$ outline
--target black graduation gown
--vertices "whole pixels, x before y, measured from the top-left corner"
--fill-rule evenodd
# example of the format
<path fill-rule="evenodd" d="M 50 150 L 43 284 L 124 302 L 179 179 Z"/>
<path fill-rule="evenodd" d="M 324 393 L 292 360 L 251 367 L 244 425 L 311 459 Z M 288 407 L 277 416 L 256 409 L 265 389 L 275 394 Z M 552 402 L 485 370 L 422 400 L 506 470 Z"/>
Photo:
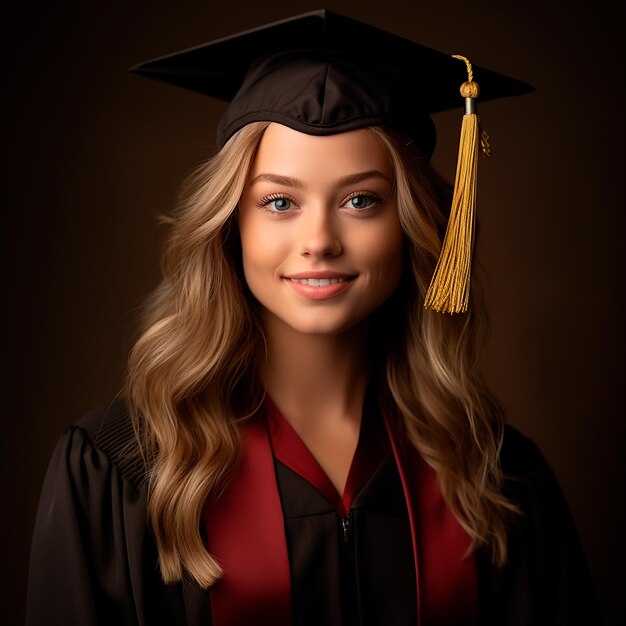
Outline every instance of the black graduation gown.
<path fill-rule="evenodd" d="M 91 626 L 98 624 L 152 625 L 161 624 L 204 626 L 212 624 L 210 594 L 189 581 L 164 586 L 160 578 L 154 541 L 146 524 L 146 487 L 137 457 L 128 453 L 134 444 L 132 428 L 123 399 L 94 411 L 69 428 L 59 441 L 51 458 L 42 491 L 31 550 L 26 626 L 57 624 Z M 533 443 L 512 428 L 507 428 L 501 456 L 506 493 L 524 512 L 509 532 L 509 561 L 505 568 L 495 568 L 481 551 L 476 557 L 478 579 L 480 624 L 517 625 L 588 623 L 601 623 L 590 577 L 568 509 L 549 467 Z"/>

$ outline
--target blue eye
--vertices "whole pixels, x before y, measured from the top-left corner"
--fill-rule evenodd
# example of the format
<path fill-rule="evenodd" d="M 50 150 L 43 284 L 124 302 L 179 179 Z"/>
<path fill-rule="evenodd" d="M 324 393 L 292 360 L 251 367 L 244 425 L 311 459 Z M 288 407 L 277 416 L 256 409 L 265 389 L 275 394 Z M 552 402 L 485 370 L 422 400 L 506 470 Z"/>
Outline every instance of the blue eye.
<path fill-rule="evenodd" d="M 349 201 L 353 208 L 359 209 L 363 209 L 368 207 L 372 201 L 372 199 L 368 197 L 364 196 L 355 196 Z"/>
<path fill-rule="evenodd" d="M 273 204 L 275 209 L 278 211 L 288 210 L 291 206 L 291 201 L 285 198 L 280 198 L 271 202 L 270 204 Z"/>
<path fill-rule="evenodd" d="M 377 195 L 371 194 L 360 193 L 354 195 L 348 199 L 346 203 L 350 208 L 358 210 L 364 210 L 369 208 L 373 205 L 382 201 L 381 197 Z"/>
<path fill-rule="evenodd" d="M 283 197 L 277 197 L 273 198 L 267 198 L 262 201 L 262 205 L 266 207 L 270 210 L 277 212 L 283 212 L 287 211 L 291 209 L 293 204 L 291 200 L 287 198 Z"/>

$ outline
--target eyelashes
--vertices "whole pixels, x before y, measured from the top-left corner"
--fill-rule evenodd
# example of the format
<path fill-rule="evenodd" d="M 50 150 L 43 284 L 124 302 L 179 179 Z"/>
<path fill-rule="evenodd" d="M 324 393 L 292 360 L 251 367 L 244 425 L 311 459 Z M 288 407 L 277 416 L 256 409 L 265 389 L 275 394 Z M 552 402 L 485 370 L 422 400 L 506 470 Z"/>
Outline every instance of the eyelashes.
<path fill-rule="evenodd" d="M 380 204 L 385 200 L 380 195 L 375 192 L 369 191 L 360 191 L 351 193 L 341 206 L 344 206 L 349 203 L 354 203 L 349 208 L 362 212 L 365 211 L 375 205 Z M 358 207 L 356 201 L 358 201 L 359 206 Z"/>
<path fill-rule="evenodd" d="M 340 206 L 350 209 L 358 214 L 364 214 L 370 212 L 378 205 L 384 202 L 384 198 L 379 194 L 375 192 L 367 190 L 351 192 L 342 202 Z M 298 202 L 294 197 L 284 193 L 275 193 L 262 197 L 256 205 L 272 214 L 280 214 L 287 213 L 293 209 L 299 208 Z"/>
<path fill-rule="evenodd" d="M 264 197 L 258 202 L 258 207 L 265 208 L 268 212 L 275 213 L 283 213 L 294 207 L 292 205 L 298 206 L 295 199 L 287 194 L 282 194 L 274 193 L 276 194 L 271 194 Z"/>

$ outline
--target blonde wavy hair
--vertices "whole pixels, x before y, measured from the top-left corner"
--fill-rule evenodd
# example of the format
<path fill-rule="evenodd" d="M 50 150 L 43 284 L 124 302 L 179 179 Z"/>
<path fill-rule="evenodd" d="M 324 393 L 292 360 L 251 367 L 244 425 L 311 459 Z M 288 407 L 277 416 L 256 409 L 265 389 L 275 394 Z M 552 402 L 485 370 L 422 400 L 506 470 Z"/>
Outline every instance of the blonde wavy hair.
<path fill-rule="evenodd" d="M 131 415 L 148 464 L 148 519 L 156 541 L 162 578 L 167 583 L 180 581 L 186 572 L 204 589 L 217 582 L 223 571 L 207 550 L 201 533 L 202 519 L 208 500 L 217 497 L 238 457 L 240 423 L 257 411 L 265 395 L 255 367 L 264 350 L 263 332 L 242 275 L 240 246 L 235 218 L 236 208 L 259 143 L 268 123 L 256 122 L 237 132 L 218 154 L 197 170 L 183 189 L 183 200 L 169 221 L 170 230 L 163 256 L 163 279 L 148 304 L 144 328 L 129 357 L 127 388 Z M 451 316 L 424 310 L 423 302 L 439 253 L 445 218 L 440 209 L 449 192 L 433 169 L 395 132 L 371 126 L 393 164 L 400 220 L 405 234 L 406 269 L 399 288 L 375 315 L 387 318 L 376 326 L 387 330 L 373 339 L 380 370 L 374 373 L 382 409 L 395 411 L 403 418 L 410 441 L 436 473 L 445 501 L 471 539 L 471 551 L 486 545 L 495 564 L 504 564 L 507 556 L 506 519 L 514 508 L 502 494 L 499 455 L 503 430 L 501 412 L 476 373 L 478 303 L 474 301 L 469 314 Z"/>

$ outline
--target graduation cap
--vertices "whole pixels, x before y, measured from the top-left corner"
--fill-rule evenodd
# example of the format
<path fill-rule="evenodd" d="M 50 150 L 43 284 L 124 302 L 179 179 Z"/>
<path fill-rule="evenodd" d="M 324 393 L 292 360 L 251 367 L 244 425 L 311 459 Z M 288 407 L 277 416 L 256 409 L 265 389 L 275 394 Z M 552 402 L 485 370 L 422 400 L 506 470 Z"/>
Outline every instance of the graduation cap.
<path fill-rule="evenodd" d="M 435 144 L 435 129 L 429 114 L 459 107 L 466 98 L 452 210 L 438 265 L 424 305 L 439 311 L 458 312 L 467 310 L 469 295 L 469 274 L 474 225 L 476 163 L 481 137 L 475 103 L 480 90 L 481 101 L 523 94 L 533 90 L 530 85 L 495 72 L 474 66 L 465 57 L 453 57 L 353 19 L 325 10 L 318 10 L 266 25 L 146 62 L 131 68 L 133 72 L 230 102 L 218 125 L 217 140 L 220 147 L 243 126 L 256 121 L 272 121 L 311 135 L 329 135 L 370 126 L 390 127 L 406 134 L 425 158 L 431 158 Z"/>

